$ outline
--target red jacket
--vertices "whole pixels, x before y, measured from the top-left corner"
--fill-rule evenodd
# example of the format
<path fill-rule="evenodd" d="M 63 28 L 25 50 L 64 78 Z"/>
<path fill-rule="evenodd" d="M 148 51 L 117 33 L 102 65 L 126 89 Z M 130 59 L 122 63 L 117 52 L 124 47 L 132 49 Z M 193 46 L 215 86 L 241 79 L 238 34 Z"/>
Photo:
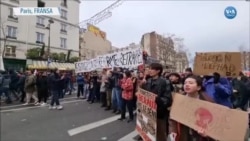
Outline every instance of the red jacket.
<path fill-rule="evenodd" d="M 126 100 L 132 100 L 133 98 L 133 83 L 132 78 L 123 78 L 121 82 L 122 85 L 121 86 L 123 90 L 122 93 L 122 98 Z"/>

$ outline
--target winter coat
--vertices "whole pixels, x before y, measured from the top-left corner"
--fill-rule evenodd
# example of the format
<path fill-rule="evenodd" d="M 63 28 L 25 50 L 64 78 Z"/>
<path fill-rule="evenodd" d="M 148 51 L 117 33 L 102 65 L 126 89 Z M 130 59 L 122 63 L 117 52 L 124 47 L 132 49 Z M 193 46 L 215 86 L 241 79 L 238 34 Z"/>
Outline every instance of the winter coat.
<path fill-rule="evenodd" d="M 218 84 L 214 84 L 214 80 L 215 79 L 211 78 L 204 83 L 205 90 L 209 97 L 211 97 L 215 102 L 215 103 L 226 106 L 230 108 L 232 108 L 232 103 L 230 99 L 231 95 L 232 97 L 233 90 L 231 85 L 229 81 L 225 78 L 220 78 L 219 82 Z"/>
<path fill-rule="evenodd" d="M 24 88 L 25 92 L 30 93 L 32 93 L 36 91 L 36 77 L 34 75 L 30 75 L 28 76 L 27 76 L 25 80 L 25 84 Z"/>

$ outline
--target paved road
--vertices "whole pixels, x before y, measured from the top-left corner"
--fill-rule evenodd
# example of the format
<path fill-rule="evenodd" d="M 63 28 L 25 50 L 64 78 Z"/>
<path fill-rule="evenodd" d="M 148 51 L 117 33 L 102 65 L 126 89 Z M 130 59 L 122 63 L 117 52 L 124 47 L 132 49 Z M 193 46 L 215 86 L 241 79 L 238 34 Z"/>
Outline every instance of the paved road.
<path fill-rule="evenodd" d="M 66 100 L 62 101 L 62 105 L 64 106 L 64 110 L 48 110 L 48 107 L 23 106 L 17 105 L 11 107 L 1 106 L 1 122 L 0 141 L 50 141 L 54 140 L 67 141 L 93 141 L 108 140 L 106 141 L 128 140 L 132 141 L 132 139 L 137 133 L 133 132 L 135 127 L 135 122 L 130 123 L 118 121 L 119 115 L 115 115 L 110 112 L 112 111 L 105 111 L 101 108 L 99 103 L 91 104 L 87 103 L 85 100 L 81 100 L 74 98 L 66 98 Z"/>
<path fill-rule="evenodd" d="M 119 115 L 115 115 L 110 112 L 112 111 L 105 111 L 101 108 L 99 103 L 92 104 L 88 104 L 85 100 L 77 99 L 74 97 L 67 97 L 61 102 L 64 107 L 64 110 L 48 110 L 48 107 L 32 106 L 23 106 L 19 104 L 8 106 L 0 106 L 0 116 L 1 120 L 0 121 L 0 140 L 3 141 L 57 141 L 99 141 L 103 140 L 110 141 L 133 141 L 133 139 L 137 134 L 134 130 L 135 126 L 135 122 L 130 123 L 118 121 Z"/>

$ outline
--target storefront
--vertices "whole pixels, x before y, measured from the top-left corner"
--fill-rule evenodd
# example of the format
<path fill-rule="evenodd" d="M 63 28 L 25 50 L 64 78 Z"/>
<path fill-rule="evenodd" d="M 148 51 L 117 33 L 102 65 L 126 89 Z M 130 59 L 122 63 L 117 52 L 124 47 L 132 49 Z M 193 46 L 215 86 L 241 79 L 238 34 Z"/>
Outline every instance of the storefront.
<path fill-rule="evenodd" d="M 7 58 L 3 58 L 3 62 L 5 70 L 9 70 L 11 69 L 16 71 L 20 71 L 23 72 L 26 68 L 26 60 L 12 59 Z"/>

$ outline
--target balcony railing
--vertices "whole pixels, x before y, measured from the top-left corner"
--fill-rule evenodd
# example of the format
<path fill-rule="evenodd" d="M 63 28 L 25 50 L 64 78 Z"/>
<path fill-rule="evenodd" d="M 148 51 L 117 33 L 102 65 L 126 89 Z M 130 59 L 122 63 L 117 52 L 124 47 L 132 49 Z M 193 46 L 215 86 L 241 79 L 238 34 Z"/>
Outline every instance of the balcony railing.
<path fill-rule="evenodd" d="M 13 20 L 18 21 L 18 18 L 11 15 L 9 15 L 8 18 L 9 19 Z"/>
<path fill-rule="evenodd" d="M 16 57 L 16 54 L 14 53 L 7 53 L 9 52 L 5 53 L 5 56 L 8 57 Z"/>

